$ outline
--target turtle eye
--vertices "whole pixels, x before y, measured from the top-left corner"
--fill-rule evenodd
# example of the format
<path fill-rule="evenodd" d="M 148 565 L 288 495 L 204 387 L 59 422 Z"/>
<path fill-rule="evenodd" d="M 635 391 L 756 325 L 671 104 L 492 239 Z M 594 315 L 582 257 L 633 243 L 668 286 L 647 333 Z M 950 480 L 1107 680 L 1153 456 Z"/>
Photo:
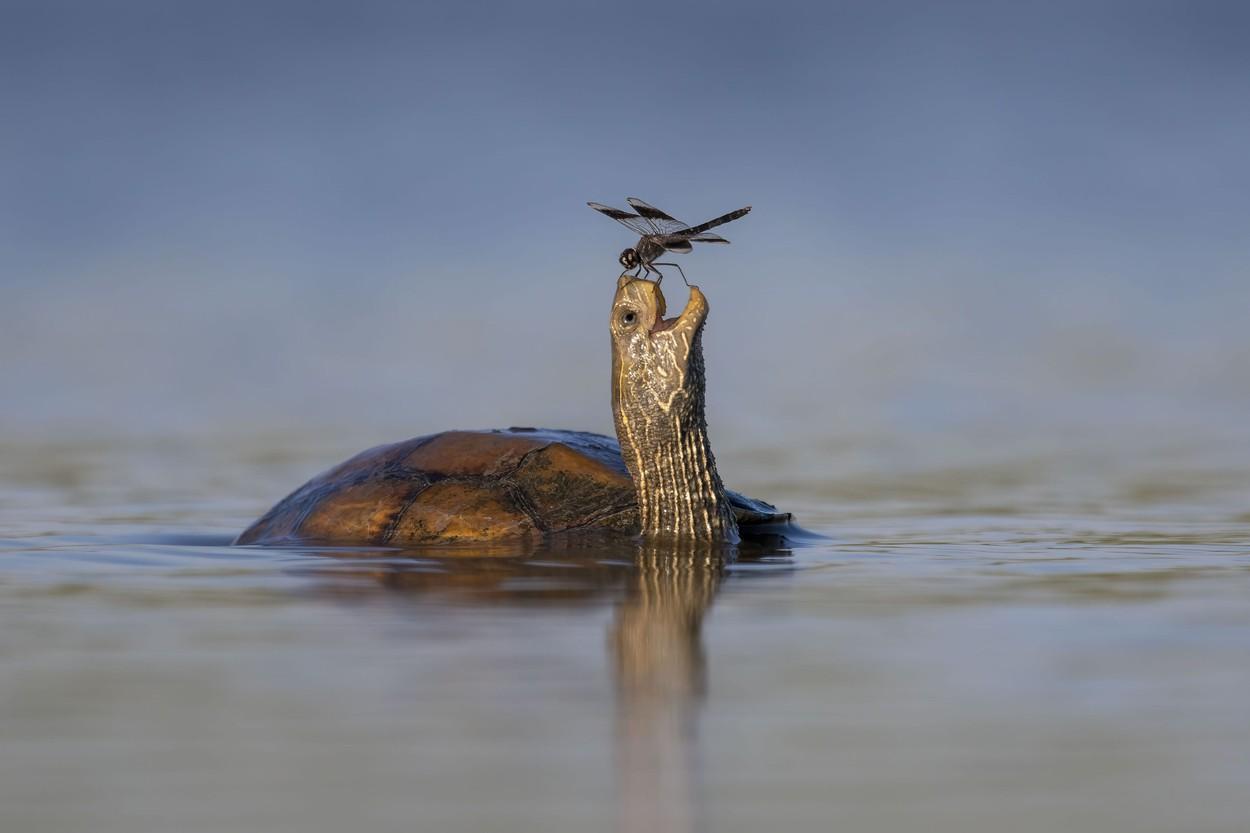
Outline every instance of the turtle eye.
<path fill-rule="evenodd" d="M 632 326 L 638 318 L 634 311 L 626 311 L 621 317 L 622 324 L 626 326 Z"/>

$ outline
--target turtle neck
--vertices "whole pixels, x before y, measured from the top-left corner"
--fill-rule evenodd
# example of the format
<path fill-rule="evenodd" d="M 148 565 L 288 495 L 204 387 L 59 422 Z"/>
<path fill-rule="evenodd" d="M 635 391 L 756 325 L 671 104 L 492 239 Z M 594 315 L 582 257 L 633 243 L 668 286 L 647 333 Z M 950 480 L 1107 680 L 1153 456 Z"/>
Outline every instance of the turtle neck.
<path fill-rule="evenodd" d="M 681 316 L 668 322 L 658 319 L 663 312 L 663 301 L 658 288 L 651 290 L 659 299 L 652 331 L 623 345 L 613 342 L 613 407 L 616 430 L 625 463 L 635 483 L 642 532 L 645 536 L 734 542 L 738 540 L 737 524 L 715 464 L 705 420 L 705 375 L 701 338 L 707 311 L 706 299 L 697 288 L 692 288 L 690 301 Z"/>

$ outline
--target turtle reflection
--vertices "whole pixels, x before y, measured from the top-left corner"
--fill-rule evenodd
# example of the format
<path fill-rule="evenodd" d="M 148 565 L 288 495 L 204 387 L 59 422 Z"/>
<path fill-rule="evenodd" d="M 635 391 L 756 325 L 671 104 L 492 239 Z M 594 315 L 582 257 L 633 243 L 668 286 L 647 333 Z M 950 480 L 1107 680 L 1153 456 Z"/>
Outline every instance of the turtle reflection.
<path fill-rule="evenodd" d="M 699 813 L 701 774 L 698 757 L 697 712 L 706 690 L 706 661 L 701 636 L 703 620 L 720 586 L 726 568 L 722 552 L 714 550 L 679 551 L 647 544 L 637 555 L 635 573 L 617 610 L 610 637 L 618 702 L 616 720 L 620 830 L 629 831 L 693 830 Z"/>
<path fill-rule="evenodd" d="M 573 539 L 550 541 L 528 553 L 477 547 L 450 553 L 445 549 L 396 554 L 376 550 L 324 552 L 336 558 L 311 560 L 300 568 L 316 574 L 325 590 L 342 596 L 435 597 L 454 604 L 577 606 L 615 601 L 615 612 L 605 640 L 616 694 L 615 727 L 620 829 L 630 831 L 692 830 L 697 828 L 701 777 L 698 752 L 697 717 L 707 686 L 707 663 L 702 640 L 702 625 L 726 575 L 728 564 L 789 555 L 787 549 L 758 545 L 728 547 L 692 542 L 623 542 L 606 538 L 592 543 Z"/>

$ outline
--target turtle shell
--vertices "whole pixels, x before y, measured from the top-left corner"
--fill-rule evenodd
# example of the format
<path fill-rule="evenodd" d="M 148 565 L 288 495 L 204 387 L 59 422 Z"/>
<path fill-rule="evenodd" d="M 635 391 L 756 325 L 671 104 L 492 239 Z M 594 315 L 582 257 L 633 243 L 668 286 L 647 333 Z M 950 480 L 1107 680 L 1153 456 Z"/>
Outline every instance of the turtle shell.
<path fill-rule="evenodd" d="M 479 542 L 595 528 L 636 534 L 639 525 L 634 488 L 615 439 L 593 433 L 523 428 L 485 431 L 450 431 L 369 449 L 307 482 L 272 508 L 239 536 L 235 543 L 268 545 L 308 543 L 401 546 L 439 542 Z M 783 523 L 790 517 L 768 504 L 728 492 L 741 526 Z"/>

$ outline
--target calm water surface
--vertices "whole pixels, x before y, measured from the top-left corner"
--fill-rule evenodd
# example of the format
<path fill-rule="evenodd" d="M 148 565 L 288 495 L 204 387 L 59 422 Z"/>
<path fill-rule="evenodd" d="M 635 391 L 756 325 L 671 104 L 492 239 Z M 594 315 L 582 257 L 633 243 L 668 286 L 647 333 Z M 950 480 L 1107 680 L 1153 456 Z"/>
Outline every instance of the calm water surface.
<path fill-rule="evenodd" d="M 382 437 L 351 439 L 233 436 L 204 439 L 7 440 L 0 452 L 0 831 L 558 831 L 629 830 L 1246 831 L 1250 814 L 1250 453 L 1220 443 L 1111 450 L 1100 444 L 1048 455 L 980 448 L 976 440 L 940 451 L 871 439 L 721 452 L 729 484 L 795 510 L 804 526 L 828 536 L 792 548 L 743 551 L 735 562 L 620 544 L 475 551 L 309 551 L 230 548 L 232 535 L 306 477 Z"/>

